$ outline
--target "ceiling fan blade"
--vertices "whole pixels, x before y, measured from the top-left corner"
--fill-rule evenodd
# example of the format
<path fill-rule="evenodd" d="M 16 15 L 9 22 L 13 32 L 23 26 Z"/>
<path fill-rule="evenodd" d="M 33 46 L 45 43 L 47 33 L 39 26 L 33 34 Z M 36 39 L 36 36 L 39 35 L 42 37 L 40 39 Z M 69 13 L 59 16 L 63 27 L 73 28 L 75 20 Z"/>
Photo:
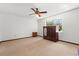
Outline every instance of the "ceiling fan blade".
<path fill-rule="evenodd" d="M 36 12 L 34 8 L 30 8 L 35 12 Z"/>
<path fill-rule="evenodd" d="M 38 12 L 41 13 L 47 13 L 47 11 L 41 11 L 43 12 Z"/>

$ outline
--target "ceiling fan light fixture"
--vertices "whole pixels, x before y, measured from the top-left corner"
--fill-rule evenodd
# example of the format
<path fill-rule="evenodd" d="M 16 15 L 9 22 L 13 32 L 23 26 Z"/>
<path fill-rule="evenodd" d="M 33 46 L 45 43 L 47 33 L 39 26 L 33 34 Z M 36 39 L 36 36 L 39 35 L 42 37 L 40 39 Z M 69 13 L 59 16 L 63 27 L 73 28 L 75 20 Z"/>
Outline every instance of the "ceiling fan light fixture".
<path fill-rule="evenodd" d="M 42 16 L 40 15 L 48 12 L 46 11 L 41 11 L 41 12 L 37 9 L 39 8 L 31 8 L 34 12 L 34 13 L 40 17 Z"/>

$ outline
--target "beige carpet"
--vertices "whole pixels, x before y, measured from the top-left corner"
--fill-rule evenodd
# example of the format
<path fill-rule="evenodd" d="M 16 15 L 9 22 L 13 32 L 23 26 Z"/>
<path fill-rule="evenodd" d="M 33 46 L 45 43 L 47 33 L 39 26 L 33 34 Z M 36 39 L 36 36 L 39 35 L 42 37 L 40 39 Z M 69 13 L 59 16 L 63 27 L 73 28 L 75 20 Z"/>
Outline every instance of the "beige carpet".
<path fill-rule="evenodd" d="M 40 37 L 34 37 L 36 38 L 31 37 L 33 38 L 29 38 L 17 40 L 9 41 L 0 43 L 0 55 L 7 56 L 77 56 L 78 54 L 78 48 L 79 46 L 77 45 L 67 43 L 63 42 L 60 41 L 55 43 L 56 42 L 49 41 L 44 39 Z"/>

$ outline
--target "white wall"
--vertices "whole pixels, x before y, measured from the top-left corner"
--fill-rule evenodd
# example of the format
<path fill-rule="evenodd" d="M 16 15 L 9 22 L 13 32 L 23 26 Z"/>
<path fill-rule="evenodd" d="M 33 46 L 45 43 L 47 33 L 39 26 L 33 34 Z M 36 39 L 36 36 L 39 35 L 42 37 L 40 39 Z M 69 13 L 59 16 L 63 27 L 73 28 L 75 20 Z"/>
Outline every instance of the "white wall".
<path fill-rule="evenodd" d="M 30 13 L 28 13 L 30 9 L 30 7 L 33 5 L 29 4 L 0 4 L 0 41 L 8 40 L 18 38 L 27 37 L 31 36 L 33 31 L 37 31 L 37 21 L 35 17 L 33 16 L 29 16 L 28 14 Z"/>
<path fill-rule="evenodd" d="M 78 9 L 65 13 L 55 16 L 52 17 L 47 19 L 47 20 L 57 19 L 55 18 L 63 19 L 63 32 L 59 34 L 60 38 L 59 36 L 60 40 L 62 40 L 67 41 L 75 43 L 78 43 L 79 45 L 79 9 Z M 46 20 L 46 19 L 43 19 L 43 21 Z M 40 33 L 42 34 L 42 30 Z M 42 23 L 41 20 L 40 23 Z M 42 24 L 42 26 L 43 26 L 43 25 Z M 39 29 L 38 28 L 38 30 L 39 30 Z"/>
<path fill-rule="evenodd" d="M 46 26 L 46 20 L 44 20 L 40 19 L 39 21 L 38 19 L 38 35 L 43 36 L 43 26 Z"/>
<path fill-rule="evenodd" d="M 79 43 L 79 9 L 75 10 L 74 10 L 70 12 L 69 12 L 59 15 L 60 18 L 63 19 L 63 25 L 64 29 L 62 35 L 61 40 L 72 42 L 77 43 Z"/>

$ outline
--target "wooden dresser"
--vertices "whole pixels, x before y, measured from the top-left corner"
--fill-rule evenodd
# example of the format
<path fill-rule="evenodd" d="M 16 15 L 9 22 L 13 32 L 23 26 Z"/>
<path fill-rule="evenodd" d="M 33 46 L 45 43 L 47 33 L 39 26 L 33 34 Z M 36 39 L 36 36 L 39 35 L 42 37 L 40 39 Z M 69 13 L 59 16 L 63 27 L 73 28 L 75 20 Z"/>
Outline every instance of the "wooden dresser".
<path fill-rule="evenodd" d="M 58 33 L 56 31 L 56 26 L 44 26 L 43 29 L 43 38 L 49 40 L 56 42 L 58 41 Z"/>

